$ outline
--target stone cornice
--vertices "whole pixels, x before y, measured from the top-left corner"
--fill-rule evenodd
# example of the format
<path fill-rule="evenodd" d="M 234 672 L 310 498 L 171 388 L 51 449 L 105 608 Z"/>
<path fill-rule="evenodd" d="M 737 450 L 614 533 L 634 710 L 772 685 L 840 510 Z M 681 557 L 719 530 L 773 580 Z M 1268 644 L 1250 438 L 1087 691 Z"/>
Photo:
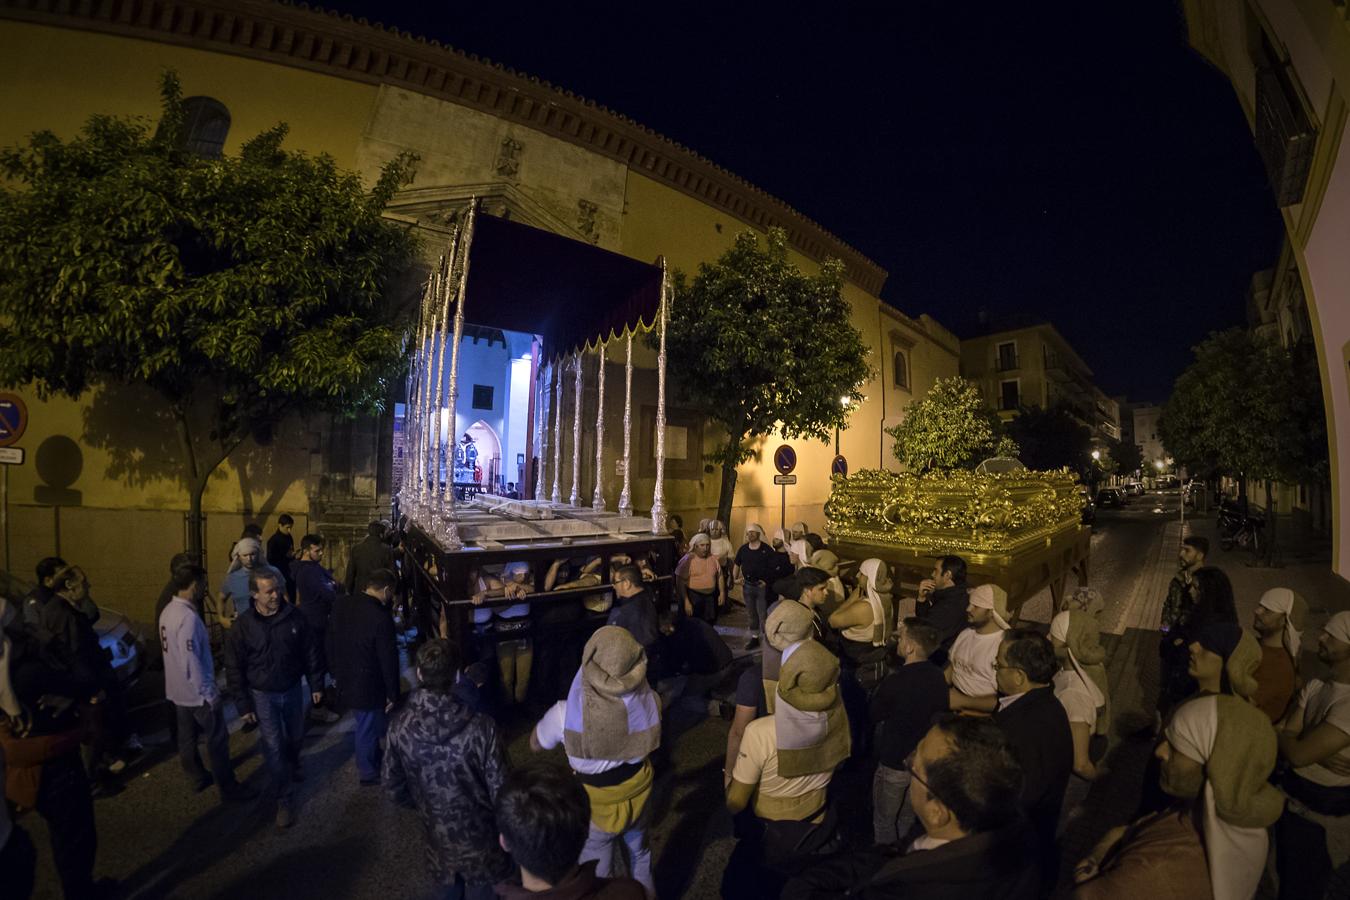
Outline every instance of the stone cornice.
<path fill-rule="evenodd" d="M 371 84 L 386 83 L 467 106 L 562 139 L 609 158 L 757 228 L 783 227 L 793 248 L 816 261 L 832 256 L 844 261 L 850 281 L 877 296 L 888 274 L 881 267 L 790 206 L 683 146 L 615 112 L 537 78 L 413 35 L 332 13 L 265 0 L 0 0 L 0 18 L 115 34 L 238 55 Z"/>

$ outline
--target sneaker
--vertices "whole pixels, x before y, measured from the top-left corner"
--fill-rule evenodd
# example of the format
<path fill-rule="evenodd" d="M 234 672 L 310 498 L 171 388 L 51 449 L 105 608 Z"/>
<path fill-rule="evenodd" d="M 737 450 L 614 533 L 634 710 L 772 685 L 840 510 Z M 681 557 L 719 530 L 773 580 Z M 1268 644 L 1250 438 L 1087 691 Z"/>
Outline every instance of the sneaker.
<path fill-rule="evenodd" d="M 282 800 L 278 805 L 276 817 L 276 827 L 280 830 L 288 829 L 292 826 L 294 819 L 290 804 Z"/>
<path fill-rule="evenodd" d="M 214 783 L 214 779 L 209 776 L 203 778 L 196 781 L 193 787 L 194 793 L 200 793 L 211 787 Z"/>
<path fill-rule="evenodd" d="M 142 741 L 138 734 L 132 732 L 128 737 L 124 743 L 124 749 L 128 750 L 134 753 L 144 752 L 144 746 Z"/>
<path fill-rule="evenodd" d="M 108 762 L 106 766 L 106 772 L 113 774 L 118 774 L 125 770 L 127 763 L 123 758 L 117 757 Z"/>

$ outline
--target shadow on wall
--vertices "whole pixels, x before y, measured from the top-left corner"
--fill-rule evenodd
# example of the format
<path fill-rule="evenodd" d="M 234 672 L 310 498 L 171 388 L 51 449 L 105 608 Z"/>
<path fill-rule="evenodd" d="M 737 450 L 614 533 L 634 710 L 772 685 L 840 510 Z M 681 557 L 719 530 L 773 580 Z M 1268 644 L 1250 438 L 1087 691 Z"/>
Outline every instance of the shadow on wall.
<path fill-rule="evenodd" d="M 190 481 L 177 426 L 167 402 L 155 390 L 139 385 L 107 385 L 96 389 L 83 413 L 85 442 L 107 453 L 109 462 L 103 476 L 131 487 L 144 488 L 163 481 L 174 482 L 182 489 L 181 506 L 187 508 Z M 290 486 L 304 474 L 298 472 L 288 477 L 282 466 L 277 465 L 271 432 L 246 441 L 231 453 L 229 461 L 239 480 L 238 508 L 246 517 L 262 519 L 270 516 Z M 192 420 L 198 458 L 212 457 L 218 445 L 206 436 L 212 434 L 210 411 L 204 407 L 193 411 Z M 228 479 L 227 469 L 220 467 L 212 476 L 213 484 Z M 265 496 L 260 504 L 253 503 L 258 493 Z"/>
<path fill-rule="evenodd" d="M 78 480 L 83 470 L 83 453 L 78 443 L 67 435 L 53 435 L 44 440 L 39 446 L 35 455 L 35 468 L 42 483 L 34 488 L 34 502 L 41 505 L 56 506 L 82 506 L 82 492 L 72 487 Z"/>

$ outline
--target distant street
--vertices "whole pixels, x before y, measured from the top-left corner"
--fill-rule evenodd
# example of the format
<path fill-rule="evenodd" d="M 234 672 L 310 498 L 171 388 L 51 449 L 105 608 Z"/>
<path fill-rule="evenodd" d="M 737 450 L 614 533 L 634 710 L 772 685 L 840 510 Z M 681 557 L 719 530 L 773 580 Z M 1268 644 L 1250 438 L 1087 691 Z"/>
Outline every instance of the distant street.
<path fill-rule="evenodd" d="M 304 748 L 307 779 L 298 792 L 297 823 L 288 833 L 277 833 L 266 810 L 220 808 L 213 791 L 192 795 L 167 743 L 152 748 L 152 759 L 133 776 L 123 794 L 97 801 L 100 846 L 96 872 L 124 880 L 127 897 L 255 898 L 346 897 L 385 900 L 413 896 L 428 888 L 422 857 L 422 836 L 414 815 L 393 805 L 378 787 L 357 787 L 348 717 L 330 728 L 313 728 Z M 1093 538 L 1091 581 L 1105 595 L 1104 629 L 1118 722 L 1105 778 L 1093 788 L 1087 813 L 1073 822 L 1066 837 L 1066 858 L 1090 846 L 1103 829 L 1124 820 L 1137 800 L 1139 782 L 1151 745 L 1146 741 L 1119 738 L 1143 723 L 1156 679 L 1156 633 L 1137 630 L 1143 614 L 1157 605 L 1157 578 L 1169 571 L 1175 547 L 1163 547 L 1164 534 L 1176 535 L 1177 494 L 1137 496 L 1127 509 L 1099 511 Z M 653 806 L 656 816 L 652 834 L 658 886 L 663 897 L 713 897 L 732 844 L 730 819 L 723 809 L 721 774 L 727 724 L 691 706 L 678 708 L 669 716 Z M 865 787 L 868 772 L 844 772 L 837 780 L 851 814 L 845 826 L 865 832 L 870 826 Z M 241 777 L 259 781 L 255 735 L 234 734 L 232 744 Z M 25 817 L 41 850 L 39 897 L 57 897 L 41 820 Z M 530 718 L 523 716 L 507 724 L 513 759 L 524 757 Z M 1048 594 L 1027 603 L 1025 620 L 1048 621 Z"/>

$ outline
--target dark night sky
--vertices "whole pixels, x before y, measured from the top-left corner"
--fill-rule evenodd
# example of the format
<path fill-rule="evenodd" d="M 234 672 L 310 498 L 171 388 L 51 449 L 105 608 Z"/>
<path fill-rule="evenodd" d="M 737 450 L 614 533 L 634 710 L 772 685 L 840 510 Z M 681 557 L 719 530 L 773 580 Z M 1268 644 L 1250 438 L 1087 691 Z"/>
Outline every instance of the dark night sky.
<path fill-rule="evenodd" d="M 1039 315 L 1054 322 L 1092 367 L 1103 390 L 1160 402 L 1206 332 L 1241 322 L 1250 275 L 1275 263 L 1282 229 L 1239 103 L 1226 79 L 1189 48 L 1178 5 L 1166 0 L 1137 0 L 1128 4 L 1065 2 L 956 4 L 947 0 L 791 5 L 764 4 L 428 3 L 405 0 L 330 0 L 324 6 L 398 26 L 565 86 L 677 140 L 788 202 L 889 270 L 884 298 L 910 315 L 926 312 L 958 331 L 978 313 Z"/>

